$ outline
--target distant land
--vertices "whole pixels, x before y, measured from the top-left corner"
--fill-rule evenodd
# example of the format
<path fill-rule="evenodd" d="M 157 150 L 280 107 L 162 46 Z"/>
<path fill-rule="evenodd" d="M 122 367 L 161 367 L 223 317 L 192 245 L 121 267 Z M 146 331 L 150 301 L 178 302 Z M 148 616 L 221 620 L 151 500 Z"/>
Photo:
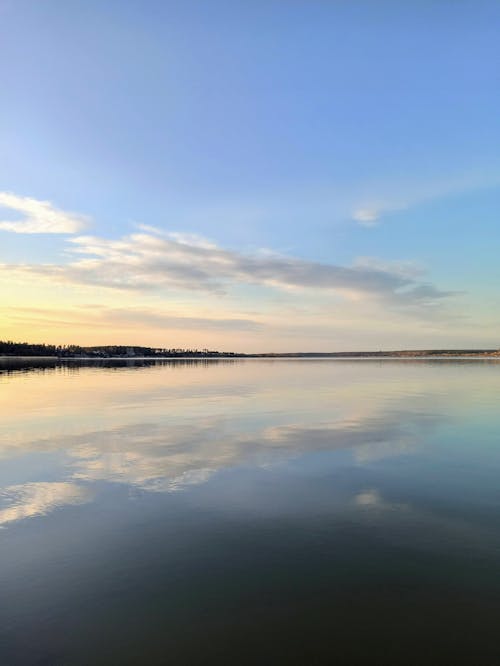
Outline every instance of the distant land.
<path fill-rule="evenodd" d="M 406 357 L 458 356 L 477 357 L 500 357 L 500 349 L 442 349 L 377 351 L 321 352 L 249 353 L 218 351 L 205 349 L 161 348 L 155 347 L 114 345 L 94 346 L 64 345 L 36 344 L 24 342 L 0 341 L 0 356 L 23 357 L 51 357 L 61 359 L 76 359 L 80 358 L 93 359 L 120 358 L 202 358 L 294 358 L 307 357 L 334 358 L 368 358 L 387 357 L 391 358 Z"/>

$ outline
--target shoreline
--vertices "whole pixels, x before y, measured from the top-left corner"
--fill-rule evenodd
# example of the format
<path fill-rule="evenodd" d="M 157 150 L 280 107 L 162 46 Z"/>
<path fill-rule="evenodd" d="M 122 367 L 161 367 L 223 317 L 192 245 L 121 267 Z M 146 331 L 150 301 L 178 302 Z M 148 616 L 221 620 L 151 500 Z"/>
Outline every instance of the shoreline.
<path fill-rule="evenodd" d="M 241 354 L 200 355 L 170 356 L 61 356 L 15 355 L 0 355 L 0 361 L 17 360 L 38 360 L 64 362 L 81 361 L 140 361 L 211 360 L 215 361 L 220 360 L 276 359 L 333 360 L 360 360 L 409 359 L 413 360 L 424 359 L 454 360 L 459 359 L 500 359 L 500 351 L 433 351 L 424 351 L 385 352 L 345 352 L 323 353 L 285 353 Z"/>

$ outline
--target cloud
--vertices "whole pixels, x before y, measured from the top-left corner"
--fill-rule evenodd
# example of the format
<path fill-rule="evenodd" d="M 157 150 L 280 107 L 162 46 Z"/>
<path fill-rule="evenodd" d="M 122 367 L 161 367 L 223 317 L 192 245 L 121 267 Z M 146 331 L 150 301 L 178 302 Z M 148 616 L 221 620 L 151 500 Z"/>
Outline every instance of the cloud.
<path fill-rule="evenodd" d="M 263 325 L 259 322 L 244 318 L 213 318 L 178 316 L 166 313 L 134 308 L 133 309 L 102 309 L 102 316 L 106 323 L 110 322 L 118 326 L 133 327 L 146 325 L 152 327 L 185 330 L 220 330 L 224 331 L 237 330 L 243 330 L 254 331 L 260 329 Z"/>
<path fill-rule="evenodd" d="M 78 256 L 65 265 L 44 264 L 38 265 L 0 265 L 11 275 L 45 277 L 57 282 L 129 290 L 183 290 L 209 292 L 222 294 L 239 285 L 252 285 L 296 292 L 310 292 L 337 293 L 352 301 L 371 299 L 378 303 L 415 313 L 433 310 L 454 294 L 421 281 L 419 277 L 401 269 L 401 264 L 392 265 L 365 261 L 349 266 L 317 262 L 270 252 L 248 254 L 223 248 L 198 236 L 182 235 L 163 232 L 159 234 L 151 233 L 133 233 L 120 239 L 109 239 L 93 236 L 80 236 L 70 239 L 71 253 Z"/>
<path fill-rule="evenodd" d="M 7 307 L 3 312 L 12 319 L 26 324 L 37 325 L 46 323 L 61 326 L 92 326 L 92 328 L 142 328 L 146 326 L 150 328 L 182 330 L 245 331 L 253 331 L 260 330 L 264 325 L 260 322 L 252 319 L 240 317 L 193 317 L 160 310 L 133 307 L 123 308 L 106 307 L 98 305 L 93 305 L 88 308 L 82 307 L 69 312 L 67 308 Z"/>
<path fill-rule="evenodd" d="M 86 225 L 88 221 L 86 217 L 75 213 L 60 210 L 48 201 L 42 201 L 31 198 L 18 196 L 7 192 L 0 192 L 0 208 L 5 208 L 22 214 L 23 218 L 16 220 L 0 220 L 0 230 L 23 234 L 50 233 L 72 234 L 81 231 Z"/>
<path fill-rule="evenodd" d="M 354 265 L 365 269 L 369 268 L 375 270 L 388 272 L 395 275 L 399 275 L 405 279 L 416 280 L 421 279 L 425 272 L 422 266 L 415 262 L 411 261 L 394 261 L 388 262 L 369 256 L 367 257 L 358 257 L 356 260 Z"/>
<path fill-rule="evenodd" d="M 376 222 L 381 214 L 380 211 L 375 208 L 358 208 L 352 213 L 352 218 L 364 226 L 373 226 Z"/>
<path fill-rule="evenodd" d="M 362 226 L 369 227 L 376 226 L 383 215 L 394 212 L 404 210 L 416 203 L 421 203 L 419 198 L 415 201 L 410 199 L 392 197 L 385 199 L 377 199 L 377 203 L 369 203 L 356 207 L 351 214 L 351 218 Z"/>
<path fill-rule="evenodd" d="M 403 176 L 395 176 L 390 182 L 376 181 L 362 184 L 363 194 L 351 192 L 350 196 L 346 194 L 345 206 L 351 219 L 366 227 L 374 227 L 386 213 L 394 213 L 418 206 L 425 205 L 432 201 L 455 196 L 485 188 L 498 187 L 499 181 L 499 175 L 496 169 L 487 175 L 483 169 L 478 170 L 468 170 L 464 172 L 457 172 L 444 179 L 439 173 L 432 177 L 407 179 Z"/>

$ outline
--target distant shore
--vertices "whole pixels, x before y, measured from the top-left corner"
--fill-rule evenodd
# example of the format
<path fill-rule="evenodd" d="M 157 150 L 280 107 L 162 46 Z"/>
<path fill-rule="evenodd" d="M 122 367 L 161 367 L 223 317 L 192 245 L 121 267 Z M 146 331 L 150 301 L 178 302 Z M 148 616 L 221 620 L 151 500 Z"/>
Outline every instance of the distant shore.
<path fill-rule="evenodd" d="M 472 349 L 468 348 L 440 349 L 414 349 L 392 350 L 311 352 L 307 351 L 289 352 L 263 352 L 255 353 L 213 350 L 206 348 L 154 347 L 139 345 L 102 345 L 86 346 L 71 344 L 58 345 L 43 343 L 17 342 L 9 340 L 0 340 L 0 358 L 40 358 L 64 360 L 69 359 L 95 360 L 104 359 L 198 359 L 265 358 L 390 358 L 447 357 L 500 357 L 500 349 Z"/>
<path fill-rule="evenodd" d="M 182 360 L 250 359 L 255 358 L 272 359 L 287 358 L 354 359 L 358 358 L 375 359 L 388 359 L 449 358 L 500 358 L 500 350 L 495 349 L 477 350 L 466 349 L 454 350 L 448 349 L 444 350 L 413 350 L 379 351 L 330 352 L 250 353 L 237 353 L 211 352 L 207 354 L 200 352 L 181 354 L 164 354 L 144 355 L 138 354 L 108 355 L 100 353 L 92 354 L 82 354 L 46 355 L 34 354 L 0 354 L 0 359 L 4 360 L 15 359 L 32 359 L 62 361 L 110 361 L 173 360 L 177 359 Z"/>

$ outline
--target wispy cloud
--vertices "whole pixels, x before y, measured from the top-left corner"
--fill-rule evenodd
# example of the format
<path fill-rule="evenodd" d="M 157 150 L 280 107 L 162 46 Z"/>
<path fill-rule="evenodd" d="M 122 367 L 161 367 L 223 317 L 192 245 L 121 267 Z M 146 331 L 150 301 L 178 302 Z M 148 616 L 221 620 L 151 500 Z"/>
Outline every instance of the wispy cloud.
<path fill-rule="evenodd" d="M 492 173 L 485 175 L 484 170 L 476 172 L 455 173 L 445 180 L 440 176 L 408 180 L 403 177 L 394 177 L 390 183 L 376 182 L 363 184 L 364 194 L 356 193 L 351 193 L 350 218 L 362 226 L 372 227 L 378 224 L 383 216 L 415 207 L 432 201 L 455 196 L 485 188 L 498 187 L 500 179 L 497 169 Z"/>
<path fill-rule="evenodd" d="M 226 318 L 192 317 L 170 314 L 165 312 L 135 308 L 114 308 L 112 309 L 103 309 L 100 314 L 107 326 L 111 324 L 128 327 L 143 326 L 156 327 L 166 329 L 193 330 L 220 330 L 224 331 L 243 330 L 253 331 L 261 328 L 262 324 L 254 320 L 243 318 Z"/>
<path fill-rule="evenodd" d="M 365 226 L 374 226 L 380 215 L 380 211 L 374 207 L 369 208 L 367 207 L 365 208 L 359 208 L 354 211 L 351 217 L 356 221 Z"/>
<path fill-rule="evenodd" d="M 46 277 L 59 283 L 77 284 L 138 291 L 156 289 L 202 291 L 223 294 L 238 285 L 253 285 L 287 291 L 337 293 L 354 302 L 367 299 L 396 308 L 420 310 L 433 309 L 454 294 L 441 290 L 407 270 L 403 271 L 400 264 L 380 264 L 364 261 L 348 266 L 317 262 L 270 252 L 245 253 L 224 249 L 201 237 L 171 233 L 155 234 L 150 226 L 150 233 L 137 233 L 118 239 L 109 239 L 93 236 L 80 236 L 70 239 L 71 253 L 78 256 L 66 265 L 43 264 L 19 265 L 3 265 L 4 270 L 26 276 Z"/>
<path fill-rule="evenodd" d="M 405 210 L 416 204 L 422 203 L 426 199 L 425 192 L 419 195 L 414 193 L 409 193 L 405 196 L 404 190 L 398 196 L 372 197 L 359 206 L 354 208 L 351 213 L 351 219 L 355 221 L 359 224 L 366 227 L 372 227 L 378 225 L 381 218 L 387 214 Z M 427 196 L 431 196 L 430 192 Z"/>
<path fill-rule="evenodd" d="M 58 209 L 52 203 L 31 198 L 18 196 L 7 192 L 0 192 L 0 207 L 22 214 L 22 219 L 6 220 L 0 219 L 0 230 L 23 234 L 53 233 L 72 234 L 80 232 L 88 223 L 88 218 L 82 215 Z"/>
<path fill-rule="evenodd" d="M 263 327 L 262 323 L 253 319 L 242 317 L 230 317 L 188 316 L 159 309 L 134 307 L 118 308 L 95 305 L 88 308 L 77 308 L 70 311 L 66 308 L 12 307 L 5 308 L 4 312 L 11 318 L 28 325 L 52 324 L 61 327 L 89 326 L 96 328 L 142 329 L 146 326 L 150 329 L 173 330 L 236 331 L 257 331 Z"/>

